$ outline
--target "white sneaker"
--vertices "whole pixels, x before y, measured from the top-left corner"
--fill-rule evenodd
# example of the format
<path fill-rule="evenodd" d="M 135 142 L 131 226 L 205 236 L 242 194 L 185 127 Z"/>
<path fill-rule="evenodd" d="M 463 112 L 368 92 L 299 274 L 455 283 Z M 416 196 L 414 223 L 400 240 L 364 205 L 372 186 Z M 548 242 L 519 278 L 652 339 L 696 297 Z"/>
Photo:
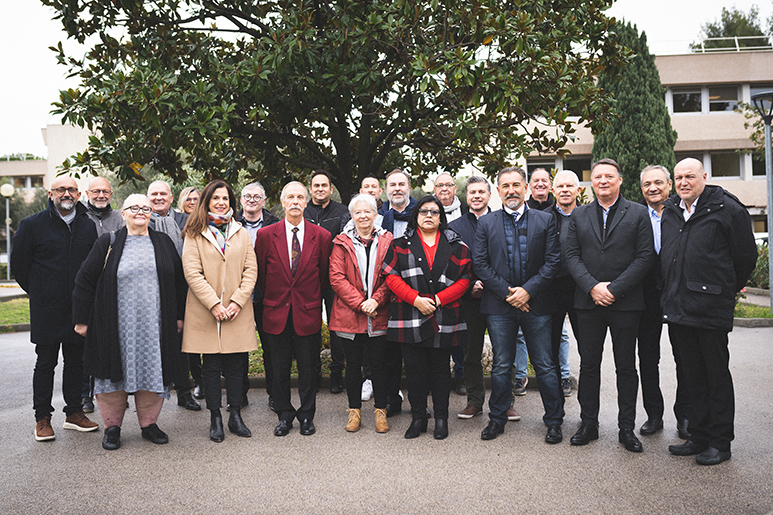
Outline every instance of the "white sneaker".
<path fill-rule="evenodd" d="M 362 383 L 361 398 L 362 401 L 367 401 L 371 399 L 373 392 L 372 383 L 370 379 L 367 379 Z"/>

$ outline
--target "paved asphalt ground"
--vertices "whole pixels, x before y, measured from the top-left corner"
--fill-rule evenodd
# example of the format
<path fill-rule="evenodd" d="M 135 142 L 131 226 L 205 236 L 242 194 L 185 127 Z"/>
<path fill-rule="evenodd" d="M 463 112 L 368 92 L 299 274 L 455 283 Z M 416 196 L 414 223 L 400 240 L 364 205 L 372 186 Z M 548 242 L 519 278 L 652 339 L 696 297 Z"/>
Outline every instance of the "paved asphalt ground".
<path fill-rule="evenodd" d="M 250 405 L 242 413 L 254 436 L 246 440 L 227 433 L 225 442 L 218 444 L 208 441 L 208 411 L 192 412 L 177 407 L 173 395 L 162 411 L 158 425 L 170 435 L 170 444 L 158 446 L 141 439 L 133 405 L 125 420 L 121 450 L 109 452 L 101 448 L 102 432 L 80 433 L 62 429 L 61 364 L 57 371 L 53 423 L 57 438 L 51 442 L 35 442 L 31 384 L 35 355 L 27 333 L 0 334 L 3 358 L 0 364 L 0 450 L 2 456 L 0 513 L 394 513 L 594 513 L 762 514 L 773 511 L 773 328 L 737 328 L 730 334 L 731 364 L 736 390 L 736 436 L 731 460 L 715 467 L 699 467 L 691 457 L 674 457 L 667 452 L 667 445 L 678 442 L 673 414 L 667 409 L 665 430 L 651 437 L 642 437 L 644 453 L 628 453 L 617 441 L 615 388 L 611 346 L 607 344 L 603 371 L 600 439 L 584 447 L 571 447 L 568 440 L 580 423 L 576 394 L 566 400 L 565 441 L 555 446 L 545 445 L 541 403 L 536 389 L 515 401 L 523 420 L 507 424 L 505 433 L 492 442 L 481 441 L 479 435 L 488 420 L 486 416 L 464 421 L 452 416 L 449 439 L 435 442 L 430 433 L 410 442 L 402 437 L 411 419 L 407 412 L 390 419 L 391 432 L 376 435 L 372 416 L 373 400 L 364 404 L 364 427 L 357 433 L 345 433 L 346 396 L 319 392 L 315 436 L 301 436 L 296 426 L 287 437 L 277 438 L 271 433 L 277 419 L 267 408 L 265 390 L 253 389 L 249 393 Z M 667 405 L 674 403 L 674 361 L 664 332 L 661 379 Z M 451 415 L 464 408 L 465 398 L 451 393 Z M 579 357 L 572 341 L 572 373 L 576 373 Z M 637 426 L 646 420 L 640 400 Z M 97 412 L 92 419 L 102 423 Z"/>

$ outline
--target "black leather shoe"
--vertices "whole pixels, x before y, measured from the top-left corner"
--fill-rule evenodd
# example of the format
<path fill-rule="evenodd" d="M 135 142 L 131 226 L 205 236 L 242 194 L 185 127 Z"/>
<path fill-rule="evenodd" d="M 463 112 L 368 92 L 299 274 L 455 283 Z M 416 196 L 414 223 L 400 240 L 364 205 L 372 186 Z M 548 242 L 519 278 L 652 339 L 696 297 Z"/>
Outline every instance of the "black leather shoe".
<path fill-rule="evenodd" d="M 545 438 L 545 442 L 549 444 L 555 444 L 560 443 L 563 439 L 562 430 L 560 424 L 556 424 L 549 426 Z"/>
<path fill-rule="evenodd" d="M 590 441 L 598 439 L 598 427 L 587 423 L 582 423 L 580 427 L 576 433 L 571 437 L 570 441 L 571 445 L 587 445 Z"/>
<path fill-rule="evenodd" d="M 222 442 L 224 439 L 224 434 L 223 423 L 221 414 L 219 410 L 213 410 L 211 414 L 210 439 L 215 442 Z"/>
<path fill-rule="evenodd" d="M 440 440 L 445 439 L 448 435 L 448 423 L 447 419 L 435 419 L 434 433 L 433 435 L 436 440 Z"/>
<path fill-rule="evenodd" d="M 635 435 L 633 429 L 619 429 L 619 442 L 623 444 L 628 451 L 633 452 L 643 452 L 643 447 L 641 443 Z"/>
<path fill-rule="evenodd" d="M 301 435 L 313 435 L 316 431 L 315 427 L 311 419 L 303 419 L 300 423 L 300 431 Z"/>
<path fill-rule="evenodd" d="M 419 437 L 421 433 L 425 433 L 427 431 L 427 427 L 428 423 L 426 418 L 424 419 L 413 419 L 410 426 L 406 431 L 404 437 L 407 439 L 413 439 Z"/>
<path fill-rule="evenodd" d="M 659 431 L 663 429 L 663 419 L 649 419 L 640 427 L 640 434 L 647 436 L 652 435 Z"/>
<path fill-rule="evenodd" d="M 386 406 L 386 411 L 387 417 L 391 417 L 398 414 L 402 412 L 402 405 L 401 401 L 396 403 L 388 403 Z"/>
<path fill-rule="evenodd" d="M 201 385 L 196 385 L 193 390 L 192 394 L 194 398 L 200 400 L 205 398 L 204 393 L 202 388 Z"/>
<path fill-rule="evenodd" d="M 112 426 L 105 428 L 103 437 L 102 446 L 105 450 L 118 450 L 121 446 L 120 438 L 121 428 L 118 426 Z"/>
<path fill-rule="evenodd" d="M 498 437 L 498 435 L 504 433 L 504 426 L 492 420 L 491 420 L 487 426 L 481 433 L 481 440 L 492 440 Z"/>
<path fill-rule="evenodd" d="M 282 437 L 287 435 L 293 426 L 291 421 L 284 420 L 280 420 L 274 429 L 274 435 L 278 437 Z"/>
<path fill-rule="evenodd" d="M 251 437 L 251 432 L 246 426 L 243 421 L 241 417 L 240 410 L 232 409 L 230 413 L 228 424 L 229 431 L 241 437 Z"/>
<path fill-rule="evenodd" d="M 679 456 L 687 456 L 700 454 L 706 450 L 708 446 L 705 444 L 701 444 L 694 442 L 691 440 L 687 440 L 684 444 L 678 445 L 670 445 L 668 449 L 670 453 Z"/>
<path fill-rule="evenodd" d="M 696 456 L 696 462 L 701 465 L 715 465 L 728 460 L 731 458 L 731 451 L 721 451 L 710 446 L 708 449 Z"/>
<path fill-rule="evenodd" d="M 677 421 L 677 429 L 679 438 L 686 440 L 689 440 L 691 435 L 688 430 L 688 420 L 689 419 L 685 418 Z"/>
<path fill-rule="evenodd" d="M 177 397 L 177 402 L 178 406 L 184 407 L 185 409 L 193 411 L 199 411 L 202 409 L 200 403 L 193 399 L 192 395 L 190 391 L 183 392 L 178 392 Z"/>
<path fill-rule="evenodd" d="M 331 383 L 330 389 L 330 393 L 335 394 L 341 394 L 344 390 L 343 384 L 342 377 L 340 373 L 335 374 L 331 373 L 330 377 Z"/>
<path fill-rule="evenodd" d="M 157 425 L 158 424 L 153 423 L 146 427 L 141 428 L 142 438 L 146 439 L 150 441 L 155 444 L 167 444 L 169 441 L 168 435 L 161 430 Z"/>

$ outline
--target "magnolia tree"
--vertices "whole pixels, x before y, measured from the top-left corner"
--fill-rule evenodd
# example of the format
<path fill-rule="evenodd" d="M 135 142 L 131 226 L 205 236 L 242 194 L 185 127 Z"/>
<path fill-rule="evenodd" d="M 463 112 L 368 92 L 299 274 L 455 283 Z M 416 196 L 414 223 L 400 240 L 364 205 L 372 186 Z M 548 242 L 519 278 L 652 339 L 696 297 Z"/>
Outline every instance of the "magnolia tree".
<path fill-rule="evenodd" d="M 608 35 L 614 21 L 603 14 L 611 0 L 562 0 L 438 2 L 390 1 L 120 0 L 42 0 L 57 10 L 67 36 L 87 45 L 86 56 L 69 56 L 60 44 L 54 48 L 60 61 L 80 80 L 79 88 L 62 91 L 54 110 L 66 122 L 94 130 L 87 149 L 66 161 L 63 166 L 90 172 L 97 166 L 107 166 L 124 179 L 140 179 L 139 169 L 148 166 L 182 182 L 191 170 L 233 181 L 241 171 L 262 180 L 270 194 L 290 178 L 302 178 L 315 169 L 327 169 L 344 199 L 358 188 L 358 178 L 402 167 L 419 183 L 436 171 L 456 172 L 469 163 L 490 174 L 531 151 L 559 152 L 580 121 L 597 130 L 610 116 L 609 100 L 594 83 L 600 72 L 615 75 L 628 58 L 628 51 Z"/>

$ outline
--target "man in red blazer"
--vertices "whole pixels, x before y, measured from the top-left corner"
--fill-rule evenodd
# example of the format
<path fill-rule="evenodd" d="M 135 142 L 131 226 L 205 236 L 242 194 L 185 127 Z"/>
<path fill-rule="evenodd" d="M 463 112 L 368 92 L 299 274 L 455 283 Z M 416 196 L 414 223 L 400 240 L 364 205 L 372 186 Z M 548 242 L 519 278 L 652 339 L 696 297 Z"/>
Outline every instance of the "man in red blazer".
<path fill-rule="evenodd" d="M 309 197 L 305 186 L 299 182 L 290 182 L 282 189 L 281 198 L 285 213 L 284 221 L 261 229 L 257 232 L 255 247 L 258 264 L 258 285 L 264 293 L 263 327 L 267 344 L 271 350 L 272 360 L 274 409 L 280 420 L 274 431 L 275 436 L 287 436 L 295 417 L 299 419 L 301 435 L 311 435 L 316 431 L 313 422 L 316 398 L 314 353 L 319 353 L 319 334 L 322 322 L 322 294 L 328 283 L 328 267 L 331 243 L 328 231 L 304 220 L 303 213 Z M 290 402 L 290 373 L 293 354 L 296 360 L 298 371 L 298 387 L 301 404 L 297 411 Z"/>

